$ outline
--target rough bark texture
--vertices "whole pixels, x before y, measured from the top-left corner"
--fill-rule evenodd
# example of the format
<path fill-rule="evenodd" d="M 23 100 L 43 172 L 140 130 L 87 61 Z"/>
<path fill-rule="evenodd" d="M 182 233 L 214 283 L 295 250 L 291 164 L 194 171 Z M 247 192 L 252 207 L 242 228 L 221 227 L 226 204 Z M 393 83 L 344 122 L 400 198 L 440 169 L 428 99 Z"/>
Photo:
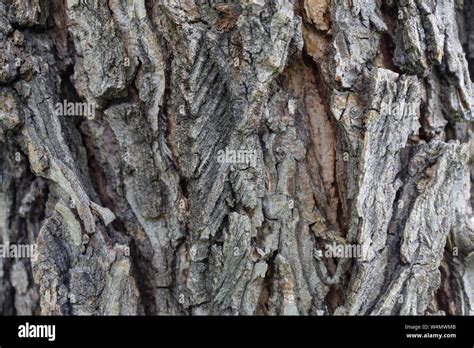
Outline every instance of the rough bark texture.
<path fill-rule="evenodd" d="M 469 71 L 474 72 L 474 0 L 209 0 L 99 0 L 0 0 L 0 243 L 37 243 L 39 254 L 36 260 L 0 258 L 0 314 L 86 315 L 132 314 L 215 315 L 294 315 L 433 314 L 464 315 L 474 314 L 474 221 L 471 210 L 472 146 L 473 92 Z M 95 119 L 58 116 L 55 104 L 65 101 L 95 105 Z M 318 252 L 333 243 L 362 246 L 371 252 L 356 258 L 332 258 Z M 218 160 L 220 149 L 256 150 L 256 163 L 229 163 Z"/>

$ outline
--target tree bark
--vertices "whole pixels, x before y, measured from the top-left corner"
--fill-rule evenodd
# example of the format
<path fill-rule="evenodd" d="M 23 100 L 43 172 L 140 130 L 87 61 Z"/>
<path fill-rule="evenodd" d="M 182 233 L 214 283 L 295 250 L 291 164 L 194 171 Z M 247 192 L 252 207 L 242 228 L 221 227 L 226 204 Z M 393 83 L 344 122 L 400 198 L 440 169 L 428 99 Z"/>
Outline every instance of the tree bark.
<path fill-rule="evenodd" d="M 0 243 L 37 244 L 38 256 L 32 260 L 0 258 L 0 314 L 101 315 L 169 314 L 178 315 L 466 315 L 474 313 L 474 221 L 471 208 L 471 176 L 473 98 L 471 77 L 474 67 L 474 0 L 228 0 L 113 0 L 0 1 Z M 83 103 L 94 108 L 94 117 L 74 117 L 58 114 L 58 103 Z M 342 258 L 334 252 L 349 246 L 365 252 Z"/>

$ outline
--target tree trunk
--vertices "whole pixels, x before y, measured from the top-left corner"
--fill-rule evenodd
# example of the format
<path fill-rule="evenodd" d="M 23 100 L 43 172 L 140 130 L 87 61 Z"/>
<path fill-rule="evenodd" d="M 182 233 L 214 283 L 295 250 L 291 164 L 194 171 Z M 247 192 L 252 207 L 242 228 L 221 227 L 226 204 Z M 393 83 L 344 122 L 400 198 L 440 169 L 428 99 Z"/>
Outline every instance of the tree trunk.
<path fill-rule="evenodd" d="M 0 258 L 0 310 L 1 314 L 85 315 L 137 314 L 214 315 L 418 315 L 431 314 L 465 315 L 474 313 L 474 221 L 472 217 L 470 179 L 474 174 L 469 165 L 473 103 L 469 66 L 474 73 L 474 0 L 209 0 L 113 0 L 0 1 L 0 243 L 36 244 L 38 254 L 32 259 Z"/>

